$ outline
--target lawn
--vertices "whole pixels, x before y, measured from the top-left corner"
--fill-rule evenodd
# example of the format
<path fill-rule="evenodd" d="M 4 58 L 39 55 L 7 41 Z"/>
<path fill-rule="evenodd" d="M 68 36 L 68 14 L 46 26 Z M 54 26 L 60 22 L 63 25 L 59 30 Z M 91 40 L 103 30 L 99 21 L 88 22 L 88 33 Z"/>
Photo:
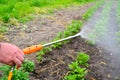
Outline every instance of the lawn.
<path fill-rule="evenodd" d="M 25 22 L 31 19 L 32 17 L 33 19 L 33 15 L 38 14 L 40 14 L 53 13 L 54 9 L 58 9 L 67 7 L 71 5 L 80 5 L 86 3 L 84 2 L 94 1 L 96 0 L 8 0 L 10 1 L 6 0 L 0 0 L 0 22 L 15 24 L 15 22 Z"/>

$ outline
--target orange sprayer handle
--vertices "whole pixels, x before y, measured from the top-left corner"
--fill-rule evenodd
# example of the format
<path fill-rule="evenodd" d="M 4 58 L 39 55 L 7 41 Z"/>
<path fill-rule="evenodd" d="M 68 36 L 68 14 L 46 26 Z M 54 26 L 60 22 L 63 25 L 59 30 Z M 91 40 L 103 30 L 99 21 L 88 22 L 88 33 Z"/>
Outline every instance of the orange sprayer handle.
<path fill-rule="evenodd" d="M 42 49 L 43 46 L 41 45 L 36 45 L 23 49 L 24 54 L 30 54 L 38 51 Z M 13 71 L 14 70 L 10 71 L 8 78 L 8 80 L 11 80 L 12 79 Z M 18 67 L 17 66 L 17 68 L 18 68 Z"/>
<path fill-rule="evenodd" d="M 42 49 L 43 46 L 41 45 L 36 45 L 23 49 L 24 54 L 30 54 L 38 51 Z"/>
<path fill-rule="evenodd" d="M 12 76 L 13 72 L 11 70 L 8 77 L 8 80 L 11 80 L 12 78 Z"/>

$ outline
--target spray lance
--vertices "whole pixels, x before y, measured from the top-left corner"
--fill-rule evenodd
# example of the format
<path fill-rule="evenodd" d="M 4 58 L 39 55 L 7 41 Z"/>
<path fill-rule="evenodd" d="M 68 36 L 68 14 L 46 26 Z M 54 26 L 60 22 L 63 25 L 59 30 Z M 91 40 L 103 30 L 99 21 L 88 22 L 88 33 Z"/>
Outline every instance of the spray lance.
<path fill-rule="evenodd" d="M 36 52 L 40 50 L 44 47 L 54 44 L 60 42 L 70 39 L 80 36 L 80 33 L 77 34 L 72 36 L 70 36 L 66 38 L 65 38 L 55 41 L 41 45 L 42 44 L 36 45 L 34 45 L 30 47 L 28 47 L 24 49 L 23 48 L 23 53 L 26 54 L 30 54 Z M 12 79 L 13 71 L 15 67 L 14 65 L 11 69 L 11 71 L 10 71 L 8 76 L 8 80 L 11 80 Z"/>

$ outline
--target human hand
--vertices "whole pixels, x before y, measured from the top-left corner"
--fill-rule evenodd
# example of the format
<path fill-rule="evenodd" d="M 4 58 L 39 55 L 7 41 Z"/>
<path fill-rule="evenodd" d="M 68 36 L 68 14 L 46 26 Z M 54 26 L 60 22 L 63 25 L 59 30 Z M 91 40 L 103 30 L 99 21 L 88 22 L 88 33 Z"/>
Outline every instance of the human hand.
<path fill-rule="evenodd" d="M 6 64 L 10 65 L 11 66 L 15 65 L 16 64 L 19 68 L 21 66 L 24 59 L 24 54 L 17 46 L 7 43 L 0 43 L 0 62 Z"/>

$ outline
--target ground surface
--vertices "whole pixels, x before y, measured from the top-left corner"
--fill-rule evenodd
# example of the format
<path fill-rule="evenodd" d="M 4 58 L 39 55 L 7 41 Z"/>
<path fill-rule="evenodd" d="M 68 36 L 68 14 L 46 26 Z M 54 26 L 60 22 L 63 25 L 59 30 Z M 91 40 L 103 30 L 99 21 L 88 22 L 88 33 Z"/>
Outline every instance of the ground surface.
<path fill-rule="evenodd" d="M 69 72 L 68 65 L 69 64 L 73 61 L 75 61 L 76 57 L 76 53 L 79 52 L 84 52 L 91 56 L 90 62 L 89 60 L 90 65 L 88 69 L 89 73 L 86 77 L 87 80 L 92 80 L 96 79 L 97 80 L 101 80 L 103 79 L 103 75 L 101 71 L 100 72 L 99 67 L 104 65 L 103 62 L 103 57 L 102 59 L 103 52 L 101 52 L 101 50 L 95 46 L 94 46 L 87 44 L 86 40 L 79 37 L 74 39 L 69 43 L 67 44 L 63 44 L 61 49 L 55 49 L 52 51 L 46 54 L 41 62 L 37 64 L 35 69 L 33 73 L 31 75 L 35 77 L 36 78 L 35 80 L 39 79 L 42 80 L 62 80 L 65 75 Z"/>
<path fill-rule="evenodd" d="M 34 19 L 29 22 L 25 24 L 21 24 L 20 27 L 10 26 L 10 27 L 9 31 L 5 33 L 4 37 L 1 39 L 0 40 L 0 41 L 4 41 L 12 43 L 18 46 L 22 49 L 32 45 L 39 44 L 45 42 L 49 42 L 54 38 L 57 33 L 64 30 L 67 25 L 71 23 L 72 20 L 76 20 L 81 19 L 81 17 L 88 9 L 89 8 L 94 4 L 92 3 L 87 4 L 82 6 L 76 7 L 68 7 L 67 9 L 57 10 L 56 10 L 54 14 L 47 14 L 35 16 L 35 19 Z M 36 60 L 36 54 L 32 54 L 34 55 L 28 55 L 27 57 L 34 61 Z"/>
<path fill-rule="evenodd" d="M 36 67 L 33 73 L 31 73 L 30 79 L 33 80 L 60 80 L 67 74 L 68 70 L 68 65 L 70 62 L 75 60 L 76 52 L 80 51 L 81 52 L 83 51 L 91 56 L 91 58 L 89 62 L 90 63 L 90 67 L 88 68 L 89 72 L 89 73 L 86 77 L 87 80 L 103 80 L 102 78 L 104 74 L 103 73 L 105 72 L 100 72 L 99 67 L 103 66 L 105 65 L 104 60 L 102 57 L 103 53 L 100 49 L 95 46 L 94 46 L 87 44 L 85 39 L 80 38 L 76 38 L 71 41 L 71 42 L 67 44 L 63 44 L 62 48 L 60 49 L 56 49 L 46 54 L 41 62 L 37 62 L 36 58 L 36 54 L 32 54 L 25 57 L 35 62 L 36 63 Z M 22 49 L 26 47 L 44 42 L 50 42 L 55 36 L 58 32 L 64 30 L 67 25 L 70 24 L 73 19 L 76 20 L 80 20 L 82 15 L 94 4 L 92 3 L 90 3 L 83 6 L 77 7 L 71 7 L 66 9 L 60 10 L 56 10 L 54 14 L 41 15 L 37 16 L 31 21 L 24 25 L 20 25 L 22 26 L 18 28 L 12 27 L 10 29 L 5 35 L 1 41 L 6 41 L 14 44 L 18 46 Z"/>

